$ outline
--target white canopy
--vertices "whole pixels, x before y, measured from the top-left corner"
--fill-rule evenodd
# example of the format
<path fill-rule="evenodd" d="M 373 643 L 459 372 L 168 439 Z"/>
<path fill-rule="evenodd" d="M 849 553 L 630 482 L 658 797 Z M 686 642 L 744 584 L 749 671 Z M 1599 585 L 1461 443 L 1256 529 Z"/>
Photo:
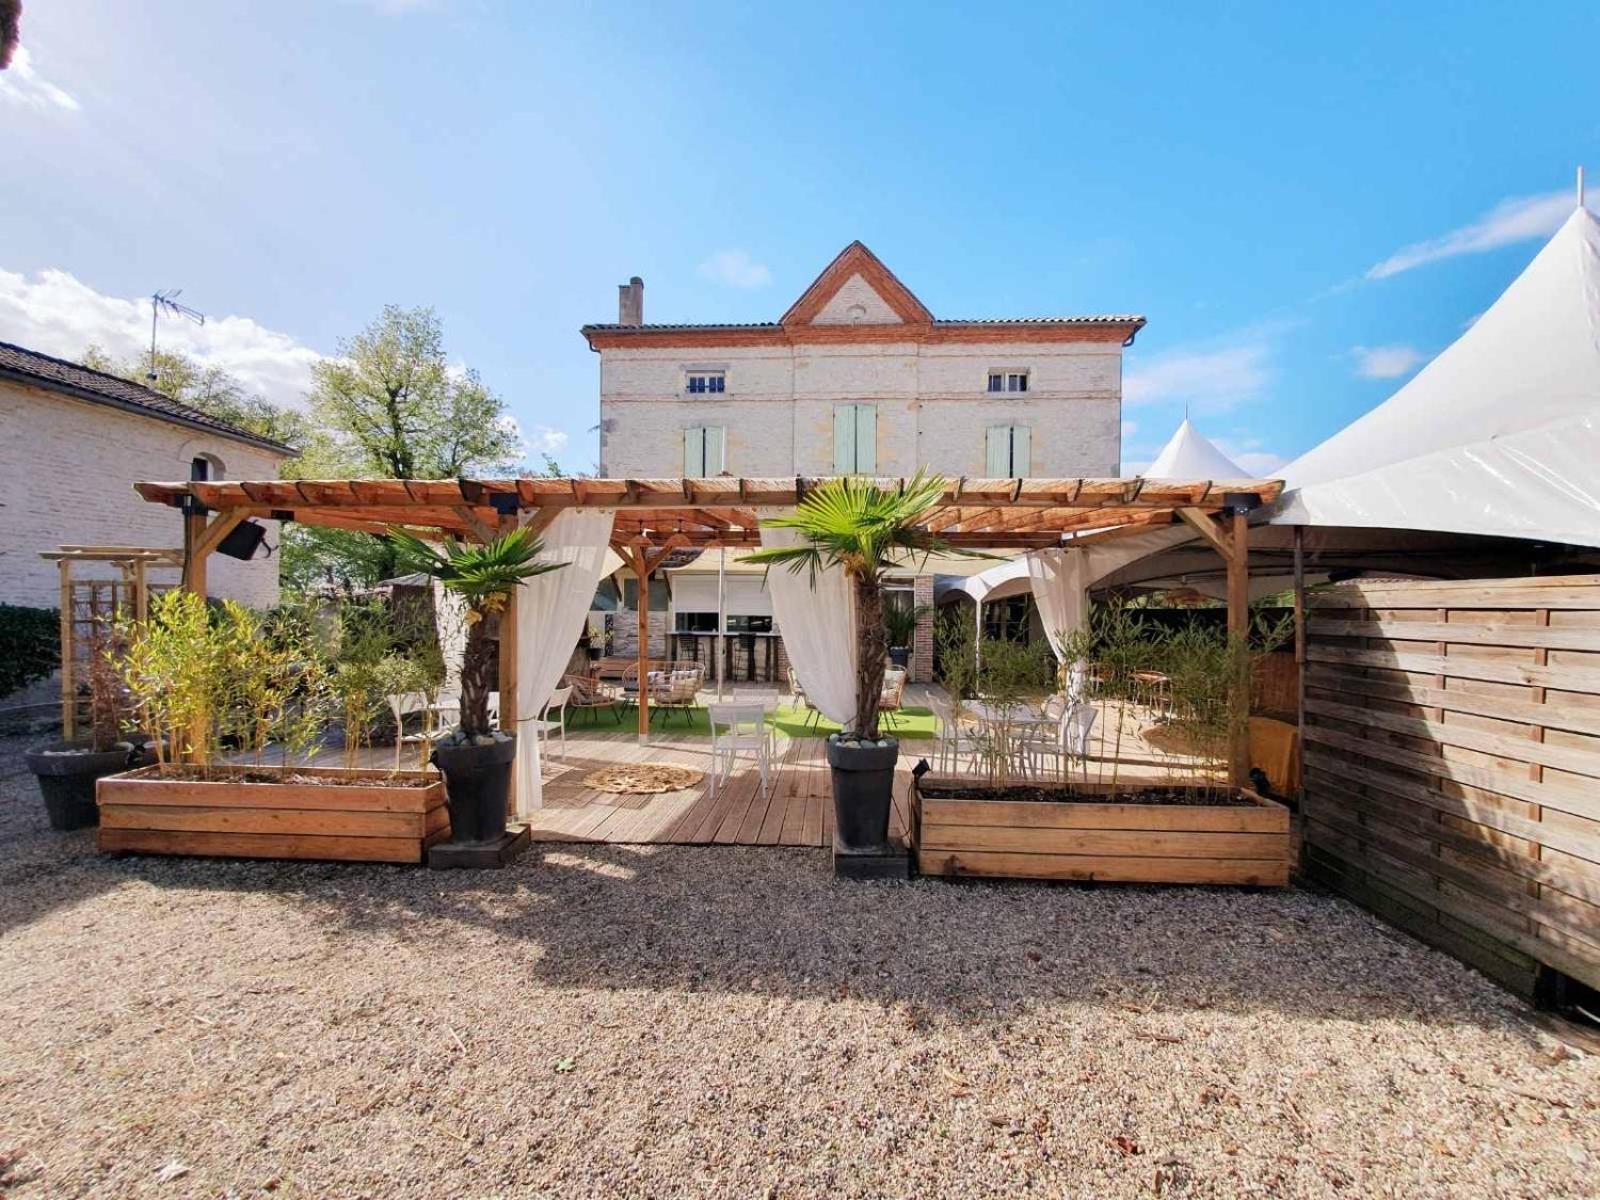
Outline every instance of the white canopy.
<path fill-rule="evenodd" d="M 1427 530 L 1517 537 L 1600 546 L 1600 361 L 1600 220 L 1579 207 L 1519 277 L 1478 321 L 1391 398 L 1283 469 L 1290 489 L 1269 515 L 1273 523 Z"/>
<path fill-rule="evenodd" d="M 1145 478 L 1161 480 L 1225 479 L 1244 479 L 1249 474 L 1233 462 L 1209 440 L 1199 433 L 1186 417 L 1144 474 Z"/>

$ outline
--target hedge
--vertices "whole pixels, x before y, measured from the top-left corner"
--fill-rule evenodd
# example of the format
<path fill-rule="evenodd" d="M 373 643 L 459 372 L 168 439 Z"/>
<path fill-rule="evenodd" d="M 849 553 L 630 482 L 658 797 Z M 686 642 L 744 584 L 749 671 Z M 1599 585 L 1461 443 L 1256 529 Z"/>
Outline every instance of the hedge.
<path fill-rule="evenodd" d="M 5 696 L 38 679 L 46 677 L 59 666 L 59 615 L 57 610 L 5 604 L 0 604 L 0 698 Z"/>

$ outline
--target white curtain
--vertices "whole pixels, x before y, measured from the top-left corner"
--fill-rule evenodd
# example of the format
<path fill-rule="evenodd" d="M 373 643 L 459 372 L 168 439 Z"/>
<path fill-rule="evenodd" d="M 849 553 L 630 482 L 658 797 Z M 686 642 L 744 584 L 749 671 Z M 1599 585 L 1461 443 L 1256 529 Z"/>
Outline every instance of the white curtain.
<path fill-rule="evenodd" d="M 1081 551 L 1066 548 L 1029 552 L 1026 557 L 1032 591 L 1048 639 L 1058 661 L 1064 661 L 1065 640 L 1086 624 L 1089 610 L 1088 586 L 1090 582 L 1087 556 Z"/>
<path fill-rule="evenodd" d="M 767 573 L 767 585 L 776 621 L 791 665 L 810 702 L 830 720 L 847 726 L 855 714 L 855 690 L 857 655 L 856 618 L 853 590 L 843 568 L 834 567 L 816 572 L 814 587 L 810 570 L 792 571 L 785 565 L 773 565 Z M 802 544 L 805 539 L 797 530 L 761 526 L 763 548 L 788 547 Z"/>
<path fill-rule="evenodd" d="M 452 699 L 459 695 L 461 672 L 466 641 L 465 604 L 459 595 L 445 589 L 438 580 L 432 580 L 432 596 L 436 633 L 445 672 L 442 687 L 442 694 Z"/>
<path fill-rule="evenodd" d="M 584 625 L 598 583 L 604 573 L 615 514 L 611 509 L 574 509 L 560 513 L 540 536 L 543 546 L 539 561 L 567 563 L 565 568 L 532 577 L 519 589 L 516 603 L 517 709 L 519 727 L 514 779 L 517 814 L 524 814 L 542 807 L 542 779 L 538 740 L 533 724 L 562 677 Z"/>

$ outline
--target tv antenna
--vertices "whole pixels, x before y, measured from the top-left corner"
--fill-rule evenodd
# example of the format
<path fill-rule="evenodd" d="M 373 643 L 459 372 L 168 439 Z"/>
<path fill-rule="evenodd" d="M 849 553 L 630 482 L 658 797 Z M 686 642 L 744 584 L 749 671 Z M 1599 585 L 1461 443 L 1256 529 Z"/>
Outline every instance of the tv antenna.
<path fill-rule="evenodd" d="M 178 302 L 177 297 L 181 294 L 182 288 L 154 292 L 151 297 L 152 315 L 152 327 L 149 370 L 146 379 L 153 385 L 157 379 L 157 328 L 159 316 L 164 312 L 184 319 L 203 327 L 206 319 L 204 314 L 193 308 Z"/>

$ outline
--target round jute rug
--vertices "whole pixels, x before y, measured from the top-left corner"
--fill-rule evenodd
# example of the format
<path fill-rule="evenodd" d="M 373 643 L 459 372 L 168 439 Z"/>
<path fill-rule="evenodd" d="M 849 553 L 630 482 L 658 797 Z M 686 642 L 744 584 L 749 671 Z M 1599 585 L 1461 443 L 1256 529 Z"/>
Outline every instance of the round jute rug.
<path fill-rule="evenodd" d="M 592 772 L 583 779 L 583 786 L 614 794 L 651 794 L 681 790 L 698 784 L 704 777 L 704 772 L 689 767 L 665 764 L 635 764 L 610 767 Z"/>

